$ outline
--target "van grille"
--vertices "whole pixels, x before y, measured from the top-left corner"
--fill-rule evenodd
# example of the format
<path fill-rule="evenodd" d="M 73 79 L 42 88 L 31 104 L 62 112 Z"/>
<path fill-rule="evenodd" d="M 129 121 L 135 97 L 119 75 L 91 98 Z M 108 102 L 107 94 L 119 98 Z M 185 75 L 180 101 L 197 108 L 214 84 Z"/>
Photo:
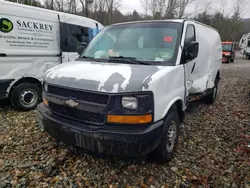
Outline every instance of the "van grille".
<path fill-rule="evenodd" d="M 67 107 L 67 106 L 60 105 L 50 102 L 49 103 L 49 107 L 53 113 L 63 116 L 67 118 L 73 119 L 79 121 L 95 124 L 102 125 L 105 123 L 105 114 L 90 112 L 85 111 L 76 109 L 76 108 Z"/>
<path fill-rule="evenodd" d="M 109 96 L 104 94 L 98 94 L 90 92 L 81 91 L 70 89 L 64 88 L 48 85 L 48 93 L 51 94 L 68 98 L 75 98 L 75 99 L 84 101 L 89 102 L 100 104 L 107 104 L 109 99 Z"/>

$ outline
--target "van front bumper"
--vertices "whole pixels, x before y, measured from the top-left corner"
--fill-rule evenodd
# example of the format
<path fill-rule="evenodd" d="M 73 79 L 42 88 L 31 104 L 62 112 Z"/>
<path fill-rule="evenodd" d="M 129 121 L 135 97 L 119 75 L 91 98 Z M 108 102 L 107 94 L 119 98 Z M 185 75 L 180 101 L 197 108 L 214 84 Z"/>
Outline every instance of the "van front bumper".
<path fill-rule="evenodd" d="M 97 127 L 82 123 L 80 123 L 57 116 L 55 116 L 51 113 L 49 109 L 45 107 L 43 103 L 40 103 L 37 108 L 37 118 L 39 127 L 50 135 L 57 140 L 69 145 L 82 148 L 89 151 L 100 154 L 104 154 L 118 156 L 131 157 L 135 157 L 144 156 L 156 149 L 159 144 L 161 139 L 164 122 L 160 121 L 151 125 L 140 126 L 136 125 L 125 126 L 119 125 L 106 125 Z"/>

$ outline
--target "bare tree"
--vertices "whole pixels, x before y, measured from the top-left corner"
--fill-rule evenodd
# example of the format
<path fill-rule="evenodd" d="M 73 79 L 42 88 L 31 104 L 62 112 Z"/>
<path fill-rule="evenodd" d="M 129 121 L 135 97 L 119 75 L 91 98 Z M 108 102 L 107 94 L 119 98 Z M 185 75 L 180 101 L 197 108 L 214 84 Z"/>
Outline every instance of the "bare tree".
<path fill-rule="evenodd" d="M 203 12 L 208 13 L 209 11 L 207 10 L 210 10 L 212 6 L 212 2 L 211 1 L 207 1 L 203 9 Z"/>
<path fill-rule="evenodd" d="M 85 4 L 86 1 L 84 0 L 80 0 L 82 12 L 83 15 L 86 15 Z"/>
<path fill-rule="evenodd" d="M 106 5 L 108 13 L 108 20 L 109 24 L 112 23 L 112 19 L 113 11 L 120 7 L 122 0 L 105 0 Z"/>
<path fill-rule="evenodd" d="M 166 10 L 165 17 L 168 18 L 174 18 L 175 16 L 175 11 L 177 7 L 177 0 L 169 0 L 167 5 Z"/>
<path fill-rule="evenodd" d="M 177 6 L 178 8 L 178 13 L 177 18 L 182 18 L 184 15 L 186 9 L 189 4 L 195 1 L 196 0 L 178 0 Z"/>
<path fill-rule="evenodd" d="M 68 5 L 68 12 L 71 13 L 76 14 L 77 10 L 77 7 L 76 0 L 69 0 Z"/>
<path fill-rule="evenodd" d="M 144 10 L 145 15 L 147 16 L 148 15 L 149 5 L 149 1 L 147 0 L 141 0 L 141 4 Z"/>
<path fill-rule="evenodd" d="M 186 8 L 190 3 L 194 2 L 194 0 L 141 0 L 141 3 L 143 7 L 145 12 L 148 12 L 148 9 L 155 20 L 157 18 L 155 17 L 168 18 L 182 18 L 185 12 Z"/>
<path fill-rule="evenodd" d="M 95 0 L 94 3 L 93 2 L 91 9 L 92 7 L 93 17 L 94 19 L 100 21 L 101 23 L 105 23 L 106 11 L 105 13 L 106 9 L 106 5 L 105 1 L 101 0 Z"/>
<path fill-rule="evenodd" d="M 225 10 L 227 6 L 227 1 L 222 1 L 220 5 L 220 9 L 219 12 L 223 15 L 225 15 Z"/>
<path fill-rule="evenodd" d="M 235 39 L 238 33 L 243 30 L 243 27 L 242 16 L 244 13 L 245 0 L 235 0 L 235 4 L 232 17 L 231 20 L 231 27 L 232 29 L 231 34 L 231 38 L 234 39 Z"/>

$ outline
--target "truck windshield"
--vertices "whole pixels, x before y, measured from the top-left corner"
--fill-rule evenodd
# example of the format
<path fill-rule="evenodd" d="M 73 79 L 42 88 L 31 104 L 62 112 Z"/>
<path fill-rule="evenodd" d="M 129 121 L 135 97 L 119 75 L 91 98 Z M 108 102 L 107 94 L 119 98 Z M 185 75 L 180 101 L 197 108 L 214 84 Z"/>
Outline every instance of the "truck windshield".
<path fill-rule="evenodd" d="M 222 47 L 223 52 L 224 51 L 231 52 L 232 48 L 232 44 L 223 44 Z"/>
<path fill-rule="evenodd" d="M 140 23 L 130 23 L 118 25 L 111 26 L 106 28 L 97 35 L 88 46 L 80 57 L 87 57 L 97 59 L 102 59 L 110 61 L 114 61 L 118 59 L 123 60 L 129 59 L 133 58 L 135 60 L 146 63 L 153 64 L 158 64 L 165 63 L 168 65 L 175 65 L 176 60 L 181 36 L 182 23 L 172 22 L 144 22 Z M 129 61 L 124 61 L 125 63 Z"/>

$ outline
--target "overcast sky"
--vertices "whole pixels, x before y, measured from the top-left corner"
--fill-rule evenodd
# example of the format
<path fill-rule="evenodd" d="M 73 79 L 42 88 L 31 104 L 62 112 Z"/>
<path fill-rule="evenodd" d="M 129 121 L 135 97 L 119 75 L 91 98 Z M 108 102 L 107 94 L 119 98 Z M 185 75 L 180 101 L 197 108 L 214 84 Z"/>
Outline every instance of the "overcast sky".
<path fill-rule="evenodd" d="M 218 9 L 220 8 L 222 3 L 224 2 L 225 4 L 225 11 L 228 13 L 233 10 L 234 5 L 234 1 L 237 1 L 235 0 L 196 0 L 196 2 L 191 4 L 187 9 L 187 12 L 192 13 L 194 12 L 196 6 L 197 7 L 201 8 L 205 6 L 206 6 L 207 2 L 211 1 L 213 9 Z M 140 3 L 142 1 L 140 0 L 123 0 L 122 5 L 120 8 L 120 9 L 123 13 L 132 12 L 133 10 L 137 10 L 138 12 L 143 13 L 143 9 Z M 245 9 L 242 15 L 245 18 L 250 18 L 250 0 L 244 0 L 248 3 L 245 3 Z M 226 2 L 228 3 L 225 3 Z"/>

